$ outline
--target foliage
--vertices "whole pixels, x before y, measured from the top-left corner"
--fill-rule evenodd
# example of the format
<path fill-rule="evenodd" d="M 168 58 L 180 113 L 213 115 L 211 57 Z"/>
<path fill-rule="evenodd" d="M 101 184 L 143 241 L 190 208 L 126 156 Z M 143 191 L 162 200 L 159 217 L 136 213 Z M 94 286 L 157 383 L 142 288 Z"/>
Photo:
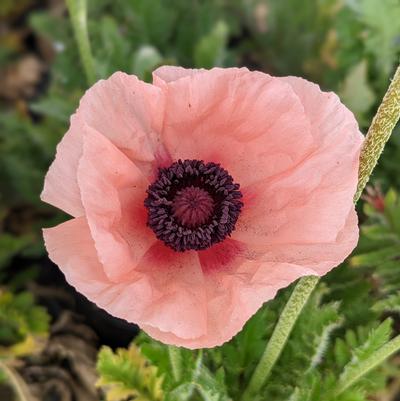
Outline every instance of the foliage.
<path fill-rule="evenodd" d="M 346 105 L 355 113 L 363 131 L 368 127 L 400 55 L 400 3 L 396 0 L 312 0 L 303 2 L 272 0 L 88 0 L 88 27 L 94 55 L 97 78 L 105 78 L 118 69 L 135 74 L 147 81 L 151 81 L 151 71 L 161 64 L 177 64 L 187 67 L 202 67 L 243 65 L 277 75 L 301 75 L 319 83 L 323 89 L 337 91 Z M 392 362 L 373 370 L 339 395 L 335 391 L 336 384 L 353 373 L 388 341 L 392 333 L 390 315 L 396 328 L 399 320 L 400 296 L 398 290 L 400 282 L 400 203 L 396 192 L 390 189 L 384 197 L 384 209 L 365 203 L 360 244 L 350 260 L 330 273 L 320 284 L 304 309 L 280 358 L 258 400 L 313 401 L 362 401 L 385 386 L 387 379 L 398 374 L 398 367 Z M 20 2 L 3 2 L 0 14 L 13 19 L 32 7 L 27 23 L 33 37 L 54 53 L 47 79 L 42 79 L 34 96 L 5 103 L 0 118 L 0 283 L 14 290 L 36 275 L 36 265 L 44 255 L 40 227 L 56 225 L 64 217 L 52 208 L 41 203 L 39 197 L 45 173 L 53 157 L 56 145 L 67 129 L 69 120 L 86 88 L 86 82 L 70 23 L 65 12 L 51 12 L 33 5 L 34 1 L 24 0 Z M 128 349 L 111 350 L 105 347 L 99 353 L 98 369 L 101 377 L 99 383 L 110 400 L 126 399 L 179 401 L 194 400 L 226 401 L 239 399 L 253 372 L 293 287 L 284 290 L 256 314 L 233 340 L 221 347 L 201 353 L 180 350 L 182 369 L 179 379 L 174 378 L 168 348 L 142 334 Z M 30 294 L 3 291 L 0 295 L 0 354 L 9 356 L 33 351 L 48 330 L 48 317 L 42 308 L 35 305 Z M 374 176 L 384 187 L 399 186 L 400 139 L 396 132 Z M 0 39 L 0 68 L 10 66 L 27 50 L 19 35 L 8 35 Z M 15 273 L 16 260 L 29 267 Z"/>
<path fill-rule="evenodd" d="M 0 290 L 0 358 L 17 356 L 30 354 L 39 350 L 48 332 L 49 321 L 49 317 L 46 311 L 43 307 L 35 305 L 32 295 L 27 292 L 23 292 L 15 294 L 8 291 Z"/>
<path fill-rule="evenodd" d="M 360 245 L 348 262 L 333 271 L 319 284 L 303 310 L 279 359 L 257 400 L 296 401 L 346 401 L 350 400 L 366 401 L 368 396 L 385 388 L 388 378 L 397 376 L 400 372 L 396 363 L 385 362 L 382 366 L 366 368 L 366 364 L 385 349 L 393 334 L 393 320 L 397 321 L 400 308 L 400 295 L 398 291 L 400 280 L 400 200 L 396 192 L 391 190 L 384 197 L 379 190 L 369 190 L 368 203 L 364 204 L 365 221 L 361 227 Z M 196 352 L 180 349 L 182 374 L 178 381 L 173 377 L 173 368 L 167 347 L 143 334 L 138 337 L 128 350 L 118 350 L 116 355 L 107 349 L 102 351 L 99 357 L 101 362 L 105 351 L 117 361 L 123 355 L 128 355 L 134 350 L 129 363 L 124 360 L 113 365 L 114 381 L 118 381 L 119 369 L 127 369 L 134 378 L 140 377 L 142 364 L 152 371 L 146 378 L 158 383 L 165 400 L 240 400 L 282 310 L 294 285 L 281 291 L 275 299 L 269 302 L 249 320 L 242 331 L 229 342 L 217 348 Z M 134 380 L 124 380 L 125 390 L 137 391 L 138 385 Z M 101 378 L 105 373 L 100 369 Z"/>
<path fill-rule="evenodd" d="M 378 310 L 386 303 L 386 308 L 395 300 L 394 295 L 399 288 L 400 284 L 400 201 L 398 193 L 392 189 L 384 196 L 377 193 L 378 203 L 376 198 L 371 200 L 364 205 L 364 212 L 367 217 L 366 221 L 361 228 L 362 235 L 360 241 L 356 254 L 349 260 L 349 264 L 365 274 L 371 274 L 374 281 L 374 291 L 377 292 L 382 299 L 375 308 Z"/>
<path fill-rule="evenodd" d="M 107 401 L 116 401 L 129 397 L 133 397 L 138 401 L 160 401 L 163 399 L 162 384 L 163 378 L 157 375 L 157 368 L 149 364 L 136 346 L 132 344 L 128 349 L 118 349 L 115 355 L 109 347 L 103 347 L 99 353 L 97 367 L 101 377 L 97 385 L 106 388 Z"/>
<path fill-rule="evenodd" d="M 359 20 L 366 27 L 365 38 L 365 51 L 375 58 L 376 70 L 383 78 L 388 75 L 398 60 L 399 50 L 397 41 L 399 37 L 400 27 L 400 9 L 398 1 L 394 0 L 382 0 L 379 4 L 373 0 L 362 0 L 358 2 L 349 2 L 349 6 L 354 9 Z"/>
<path fill-rule="evenodd" d="M 130 396 L 139 401 L 183 401 L 189 399 L 202 399 L 212 401 L 229 401 L 223 378 L 218 372 L 214 376 L 203 363 L 203 357 L 202 352 L 195 353 L 187 350 L 180 350 L 182 361 L 182 375 L 178 380 L 173 376 L 167 347 L 155 342 L 142 333 L 136 341 L 138 345 L 131 344 L 128 349 L 118 349 L 115 354 L 107 347 L 103 347 L 99 354 L 97 367 L 100 377 L 98 385 L 102 387 L 106 394 L 107 401 L 118 401 Z"/>

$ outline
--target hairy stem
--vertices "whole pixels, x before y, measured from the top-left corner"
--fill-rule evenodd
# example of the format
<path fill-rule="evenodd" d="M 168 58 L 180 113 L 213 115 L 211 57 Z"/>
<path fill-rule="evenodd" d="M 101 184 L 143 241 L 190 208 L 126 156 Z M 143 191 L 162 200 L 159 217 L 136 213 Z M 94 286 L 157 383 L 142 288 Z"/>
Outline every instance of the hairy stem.
<path fill-rule="evenodd" d="M 297 284 L 284 308 L 271 337 L 257 366 L 252 376 L 248 386 L 243 395 L 243 401 L 252 400 L 259 391 L 269 376 L 285 345 L 294 325 L 304 306 L 319 280 L 317 276 L 309 276 L 301 279 Z"/>
<path fill-rule="evenodd" d="M 66 0 L 66 4 L 69 12 L 76 41 L 77 41 L 80 56 L 84 69 L 88 85 L 92 85 L 96 80 L 95 68 L 87 28 L 87 4 L 86 0 Z"/>
<path fill-rule="evenodd" d="M 175 381 L 178 382 L 181 380 L 182 376 L 182 357 L 180 348 L 173 346 L 168 346 L 168 350 L 170 362 L 172 369 L 173 376 Z"/>
<path fill-rule="evenodd" d="M 261 358 L 251 378 L 248 386 L 243 393 L 242 401 L 250 401 L 255 394 L 257 394 L 268 378 L 286 343 L 294 325 L 304 306 L 308 300 L 319 280 L 318 277 L 311 276 L 300 279 L 283 311 Z M 400 66 L 399 66 L 368 131 L 360 156 L 359 180 L 354 200 L 356 204 L 360 196 L 400 116 Z M 370 360 L 368 366 L 375 367 L 386 358 L 381 355 L 390 355 L 384 346 L 376 357 L 378 361 Z M 363 364 L 364 369 L 359 371 L 360 375 L 350 377 L 344 382 L 345 388 L 371 369 L 366 369 L 367 364 Z"/>
<path fill-rule="evenodd" d="M 381 103 L 368 131 L 360 157 L 359 180 L 356 194 L 354 200 L 358 200 L 374 169 L 387 141 L 400 117 L 400 65 L 396 71 L 391 83 Z"/>
<path fill-rule="evenodd" d="M 385 360 L 394 353 L 400 350 L 400 334 L 394 338 L 372 354 L 369 358 L 361 362 L 354 368 L 344 373 L 340 378 L 336 388 L 335 395 L 337 396 L 341 394 L 350 387 L 354 384 L 362 377 L 382 363 Z"/>

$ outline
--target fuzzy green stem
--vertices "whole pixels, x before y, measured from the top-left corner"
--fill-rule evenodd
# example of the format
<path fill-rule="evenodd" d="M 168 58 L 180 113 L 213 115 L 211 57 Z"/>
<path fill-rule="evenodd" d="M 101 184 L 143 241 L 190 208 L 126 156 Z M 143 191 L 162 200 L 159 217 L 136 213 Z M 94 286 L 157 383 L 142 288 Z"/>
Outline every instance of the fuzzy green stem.
<path fill-rule="evenodd" d="M 177 347 L 173 346 L 168 346 L 168 350 L 170 362 L 172 369 L 172 371 L 175 382 L 180 382 L 180 381 L 182 377 L 182 358 L 181 349 Z"/>
<path fill-rule="evenodd" d="M 319 280 L 317 276 L 309 276 L 303 278 L 298 282 L 282 312 L 277 324 L 261 358 L 252 376 L 248 386 L 243 395 L 242 401 L 252 400 L 259 391 L 269 376 L 285 345 L 295 323 L 302 310 Z"/>
<path fill-rule="evenodd" d="M 340 377 L 339 381 L 335 390 L 335 395 L 338 396 L 357 382 L 359 379 L 378 366 L 394 353 L 400 350 L 400 334 L 394 338 L 372 354 L 369 358 L 359 363 L 357 367 L 346 372 Z"/>
<path fill-rule="evenodd" d="M 367 134 L 360 157 L 359 181 L 354 200 L 358 200 L 374 169 L 387 141 L 400 117 L 400 65 L 396 71 L 391 83 L 373 120 Z"/>
<path fill-rule="evenodd" d="M 87 4 L 86 0 L 66 0 L 66 4 L 69 12 L 76 41 L 78 45 L 80 57 L 84 68 L 88 86 L 92 85 L 96 80 L 95 68 L 87 28 Z"/>

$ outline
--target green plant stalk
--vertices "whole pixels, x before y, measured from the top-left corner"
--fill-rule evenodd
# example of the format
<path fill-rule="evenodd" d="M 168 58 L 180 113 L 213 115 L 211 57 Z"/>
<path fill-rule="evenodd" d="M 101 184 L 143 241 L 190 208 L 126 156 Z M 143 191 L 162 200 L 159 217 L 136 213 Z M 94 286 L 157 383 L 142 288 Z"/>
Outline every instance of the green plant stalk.
<path fill-rule="evenodd" d="M 335 395 L 338 396 L 358 381 L 359 379 L 378 366 L 394 353 L 400 350 L 400 335 L 398 335 L 375 352 L 368 358 L 357 366 L 357 369 L 353 369 L 346 374 L 346 372 L 340 377 L 339 381 L 335 390 Z"/>
<path fill-rule="evenodd" d="M 296 321 L 318 282 L 320 278 L 312 276 L 308 276 L 299 280 L 280 317 L 271 337 L 246 389 L 243 394 L 242 401 L 250 401 L 259 391 L 267 380 L 287 341 Z M 353 202 L 357 202 L 396 124 L 400 116 L 400 65 L 396 71 L 392 81 L 372 122 L 364 143 L 360 156 L 359 179 L 355 196 Z M 384 358 L 372 366 L 376 366 L 386 358 Z M 387 354 L 382 353 L 377 356 L 386 355 Z M 374 362 L 368 359 L 369 363 Z"/>
<path fill-rule="evenodd" d="M 381 103 L 368 131 L 360 156 L 360 164 L 358 185 L 354 200 L 358 200 L 373 171 L 384 148 L 386 143 L 390 137 L 392 132 L 400 118 L 400 65 L 396 71 L 391 83 Z"/>
<path fill-rule="evenodd" d="M 94 61 L 92 54 L 88 33 L 87 24 L 87 4 L 86 0 L 66 0 L 66 4 L 69 12 L 74 33 L 78 46 L 80 56 L 84 69 L 88 85 L 91 86 L 96 81 L 96 77 Z"/>
<path fill-rule="evenodd" d="M 173 375 L 175 382 L 180 382 L 182 377 L 182 356 L 180 348 L 173 346 L 169 345 L 168 348 L 169 357 Z"/>
<path fill-rule="evenodd" d="M 278 359 L 286 343 L 294 325 L 304 306 L 308 300 L 310 295 L 319 281 L 319 277 L 315 276 L 307 276 L 300 280 L 294 289 L 287 303 L 284 308 L 271 337 L 265 349 L 260 361 L 253 374 L 246 390 L 243 395 L 242 401 L 252 400 L 259 391 L 269 376 L 273 367 Z"/>

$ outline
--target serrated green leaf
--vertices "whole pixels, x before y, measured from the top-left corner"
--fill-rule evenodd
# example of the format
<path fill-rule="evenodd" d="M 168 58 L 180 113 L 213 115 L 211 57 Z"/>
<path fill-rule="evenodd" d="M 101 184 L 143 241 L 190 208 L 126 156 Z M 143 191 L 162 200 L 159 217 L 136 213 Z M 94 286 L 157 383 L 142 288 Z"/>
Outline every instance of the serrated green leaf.
<path fill-rule="evenodd" d="M 373 309 L 377 312 L 381 313 L 386 312 L 395 312 L 400 313 L 400 293 L 399 291 L 394 294 L 391 294 L 388 298 L 377 301 L 373 306 Z"/>
<path fill-rule="evenodd" d="M 214 375 L 203 365 L 201 368 L 197 378 L 195 382 L 195 387 L 201 396 L 204 401 L 232 401 L 230 397 L 228 396 L 224 381 L 218 375 Z"/>
<path fill-rule="evenodd" d="M 350 359 L 344 366 L 339 378 L 340 381 L 346 381 L 346 377 L 351 377 L 359 368 L 364 362 L 389 341 L 392 329 L 392 319 L 386 319 L 383 323 L 369 331 L 369 332 L 365 340 L 358 345 L 359 341 L 356 336 L 352 337 L 348 334 L 345 338 L 351 340 L 346 342 L 348 343 L 350 352 Z M 373 386 L 375 384 L 366 378 L 362 378 L 368 387 Z M 359 332 L 359 337 L 360 341 L 363 336 L 361 332 Z"/>
<path fill-rule="evenodd" d="M 157 367 L 151 364 L 141 353 L 139 348 L 135 345 L 131 344 L 128 349 L 118 348 L 115 354 L 109 347 L 103 346 L 98 354 L 97 369 L 100 376 L 97 386 L 102 387 L 106 393 L 107 401 L 119 401 L 130 396 L 135 397 L 135 401 L 162 401 L 164 396 L 162 387 L 163 381 L 163 377 L 158 374 Z"/>
<path fill-rule="evenodd" d="M 322 300 L 327 291 L 326 287 L 322 283 L 314 292 L 308 301 L 299 317 L 287 343 L 265 386 L 262 391 L 262 399 L 275 399 L 284 400 L 290 397 L 296 387 L 308 387 L 303 382 L 318 373 L 316 371 L 320 365 L 331 342 L 331 337 L 333 330 L 340 326 L 342 319 L 338 311 L 339 307 L 339 303 L 323 303 Z"/>

